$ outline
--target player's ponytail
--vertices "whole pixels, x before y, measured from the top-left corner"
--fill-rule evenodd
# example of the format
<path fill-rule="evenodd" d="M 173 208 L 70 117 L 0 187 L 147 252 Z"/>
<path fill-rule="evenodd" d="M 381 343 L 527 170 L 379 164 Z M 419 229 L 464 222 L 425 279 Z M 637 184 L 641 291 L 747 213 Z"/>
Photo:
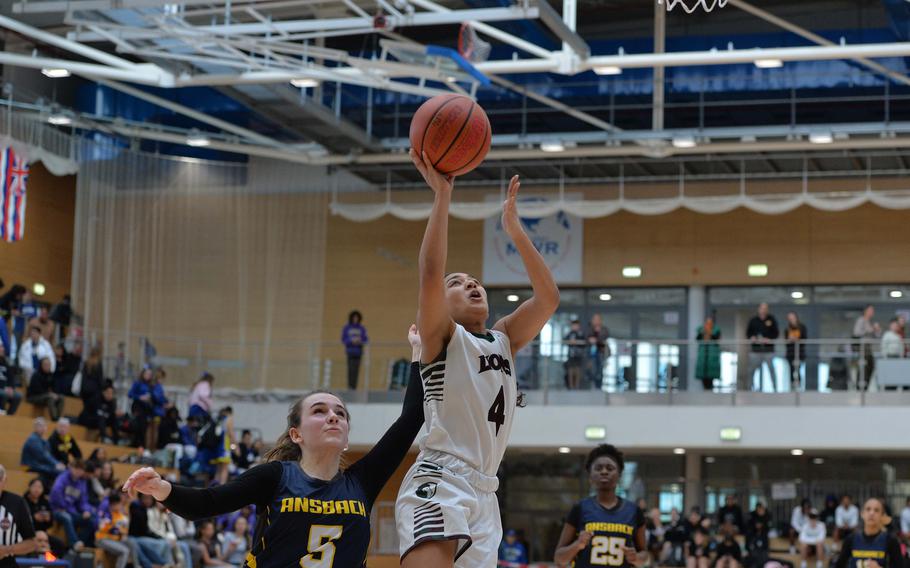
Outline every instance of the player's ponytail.
<path fill-rule="evenodd" d="M 300 461 L 302 458 L 302 451 L 299 445 L 292 440 L 289 434 L 290 428 L 298 428 L 300 424 L 302 416 L 304 403 L 306 399 L 315 394 L 322 393 L 336 395 L 330 391 L 324 390 L 315 390 L 306 394 L 291 405 L 287 417 L 287 426 L 286 430 L 279 438 L 276 442 L 275 446 L 266 452 L 263 457 L 266 462 L 277 461 Z M 348 421 L 350 424 L 350 416 L 348 412 Z"/>

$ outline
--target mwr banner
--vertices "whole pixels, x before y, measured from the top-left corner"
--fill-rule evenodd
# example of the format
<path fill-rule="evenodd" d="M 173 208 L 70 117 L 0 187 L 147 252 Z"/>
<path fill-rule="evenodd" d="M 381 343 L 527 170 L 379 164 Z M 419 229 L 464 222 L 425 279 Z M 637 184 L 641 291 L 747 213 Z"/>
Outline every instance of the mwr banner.
<path fill-rule="evenodd" d="M 525 230 L 553 273 L 558 284 L 580 284 L 582 280 L 583 234 L 583 222 L 581 218 L 561 211 L 543 218 L 520 218 Z M 501 215 L 485 219 L 484 234 L 483 284 L 505 284 L 528 285 L 528 280 L 521 258 L 512 241 L 502 228 Z M 519 198 L 519 211 L 522 205 L 544 200 L 540 198 Z"/>

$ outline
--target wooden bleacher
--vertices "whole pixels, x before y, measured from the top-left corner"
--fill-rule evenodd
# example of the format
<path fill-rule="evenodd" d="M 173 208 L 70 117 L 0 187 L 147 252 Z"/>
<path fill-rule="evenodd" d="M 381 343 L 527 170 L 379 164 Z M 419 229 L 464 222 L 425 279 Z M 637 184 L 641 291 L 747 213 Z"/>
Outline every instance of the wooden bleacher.
<path fill-rule="evenodd" d="M 28 483 L 36 474 L 27 472 L 25 467 L 20 464 L 21 450 L 26 439 L 33 431 L 33 419 L 38 416 L 48 417 L 45 408 L 23 402 L 15 416 L 0 416 L 0 432 L 4 432 L 0 439 L 0 462 L 7 470 L 6 490 L 21 495 L 26 491 Z M 135 448 L 101 443 L 89 440 L 91 435 L 85 427 L 73 424 L 69 430 L 86 459 L 97 448 L 104 448 L 109 459 L 114 461 L 113 466 L 116 477 L 122 481 L 126 479 L 132 472 L 142 466 L 138 464 L 122 463 L 117 461 L 137 452 Z M 83 405 L 78 398 L 67 397 L 64 406 L 64 416 L 76 417 L 81 411 Z M 50 435 L 57 423 L 48 420 L 48 428 L 46 436 Z M 162 475 L 177 474 L 175 470 L 158 468 Z"/>

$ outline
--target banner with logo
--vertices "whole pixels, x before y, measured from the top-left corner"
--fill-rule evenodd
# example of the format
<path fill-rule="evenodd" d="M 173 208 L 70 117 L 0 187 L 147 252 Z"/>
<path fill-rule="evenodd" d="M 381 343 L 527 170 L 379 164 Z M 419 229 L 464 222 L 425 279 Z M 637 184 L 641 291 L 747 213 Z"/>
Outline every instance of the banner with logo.
<path fill-rule="evenodd" d="M 583 234 L 583 222 L 581 218 L 561 211 L 543 218 L 521 218 L 523 227 L 553 273 L 558 284 L 580 284 L 582 280 Z M 529 281 L 520 256 L 511 240 L 502 228 L 501 215 L 485 219 L 484 233 L 483 281 L 485 285 L 528 285 Z M 519 208 L 523 204 L 544 201 L 542 198 L 519 198 Z"/>

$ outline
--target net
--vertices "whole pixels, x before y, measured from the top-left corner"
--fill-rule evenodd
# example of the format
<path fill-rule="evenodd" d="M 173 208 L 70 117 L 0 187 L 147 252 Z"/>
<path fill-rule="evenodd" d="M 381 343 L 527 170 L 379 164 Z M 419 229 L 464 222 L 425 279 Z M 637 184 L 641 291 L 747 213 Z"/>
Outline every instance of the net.
<path fill-rule="evenodd" d="M 463 23 L 460 28 L 458 39 L 458 50 L 461 56 L 473 63 L 484 62 L 489 58 L 491 50 L 491 44 L 481 38 L 469 23 Z"/>
<path fill-rule="evenodd" d="M 710 12 L 715 8 L 722 8 L 726 6 L 729 0 L 658 0 L 658 4 L 662 4 L 666 2 L 668 12 L 677 7 L 681 7 L 686 13 L 691 14 L 700 8 L 706 12 Z"/>

